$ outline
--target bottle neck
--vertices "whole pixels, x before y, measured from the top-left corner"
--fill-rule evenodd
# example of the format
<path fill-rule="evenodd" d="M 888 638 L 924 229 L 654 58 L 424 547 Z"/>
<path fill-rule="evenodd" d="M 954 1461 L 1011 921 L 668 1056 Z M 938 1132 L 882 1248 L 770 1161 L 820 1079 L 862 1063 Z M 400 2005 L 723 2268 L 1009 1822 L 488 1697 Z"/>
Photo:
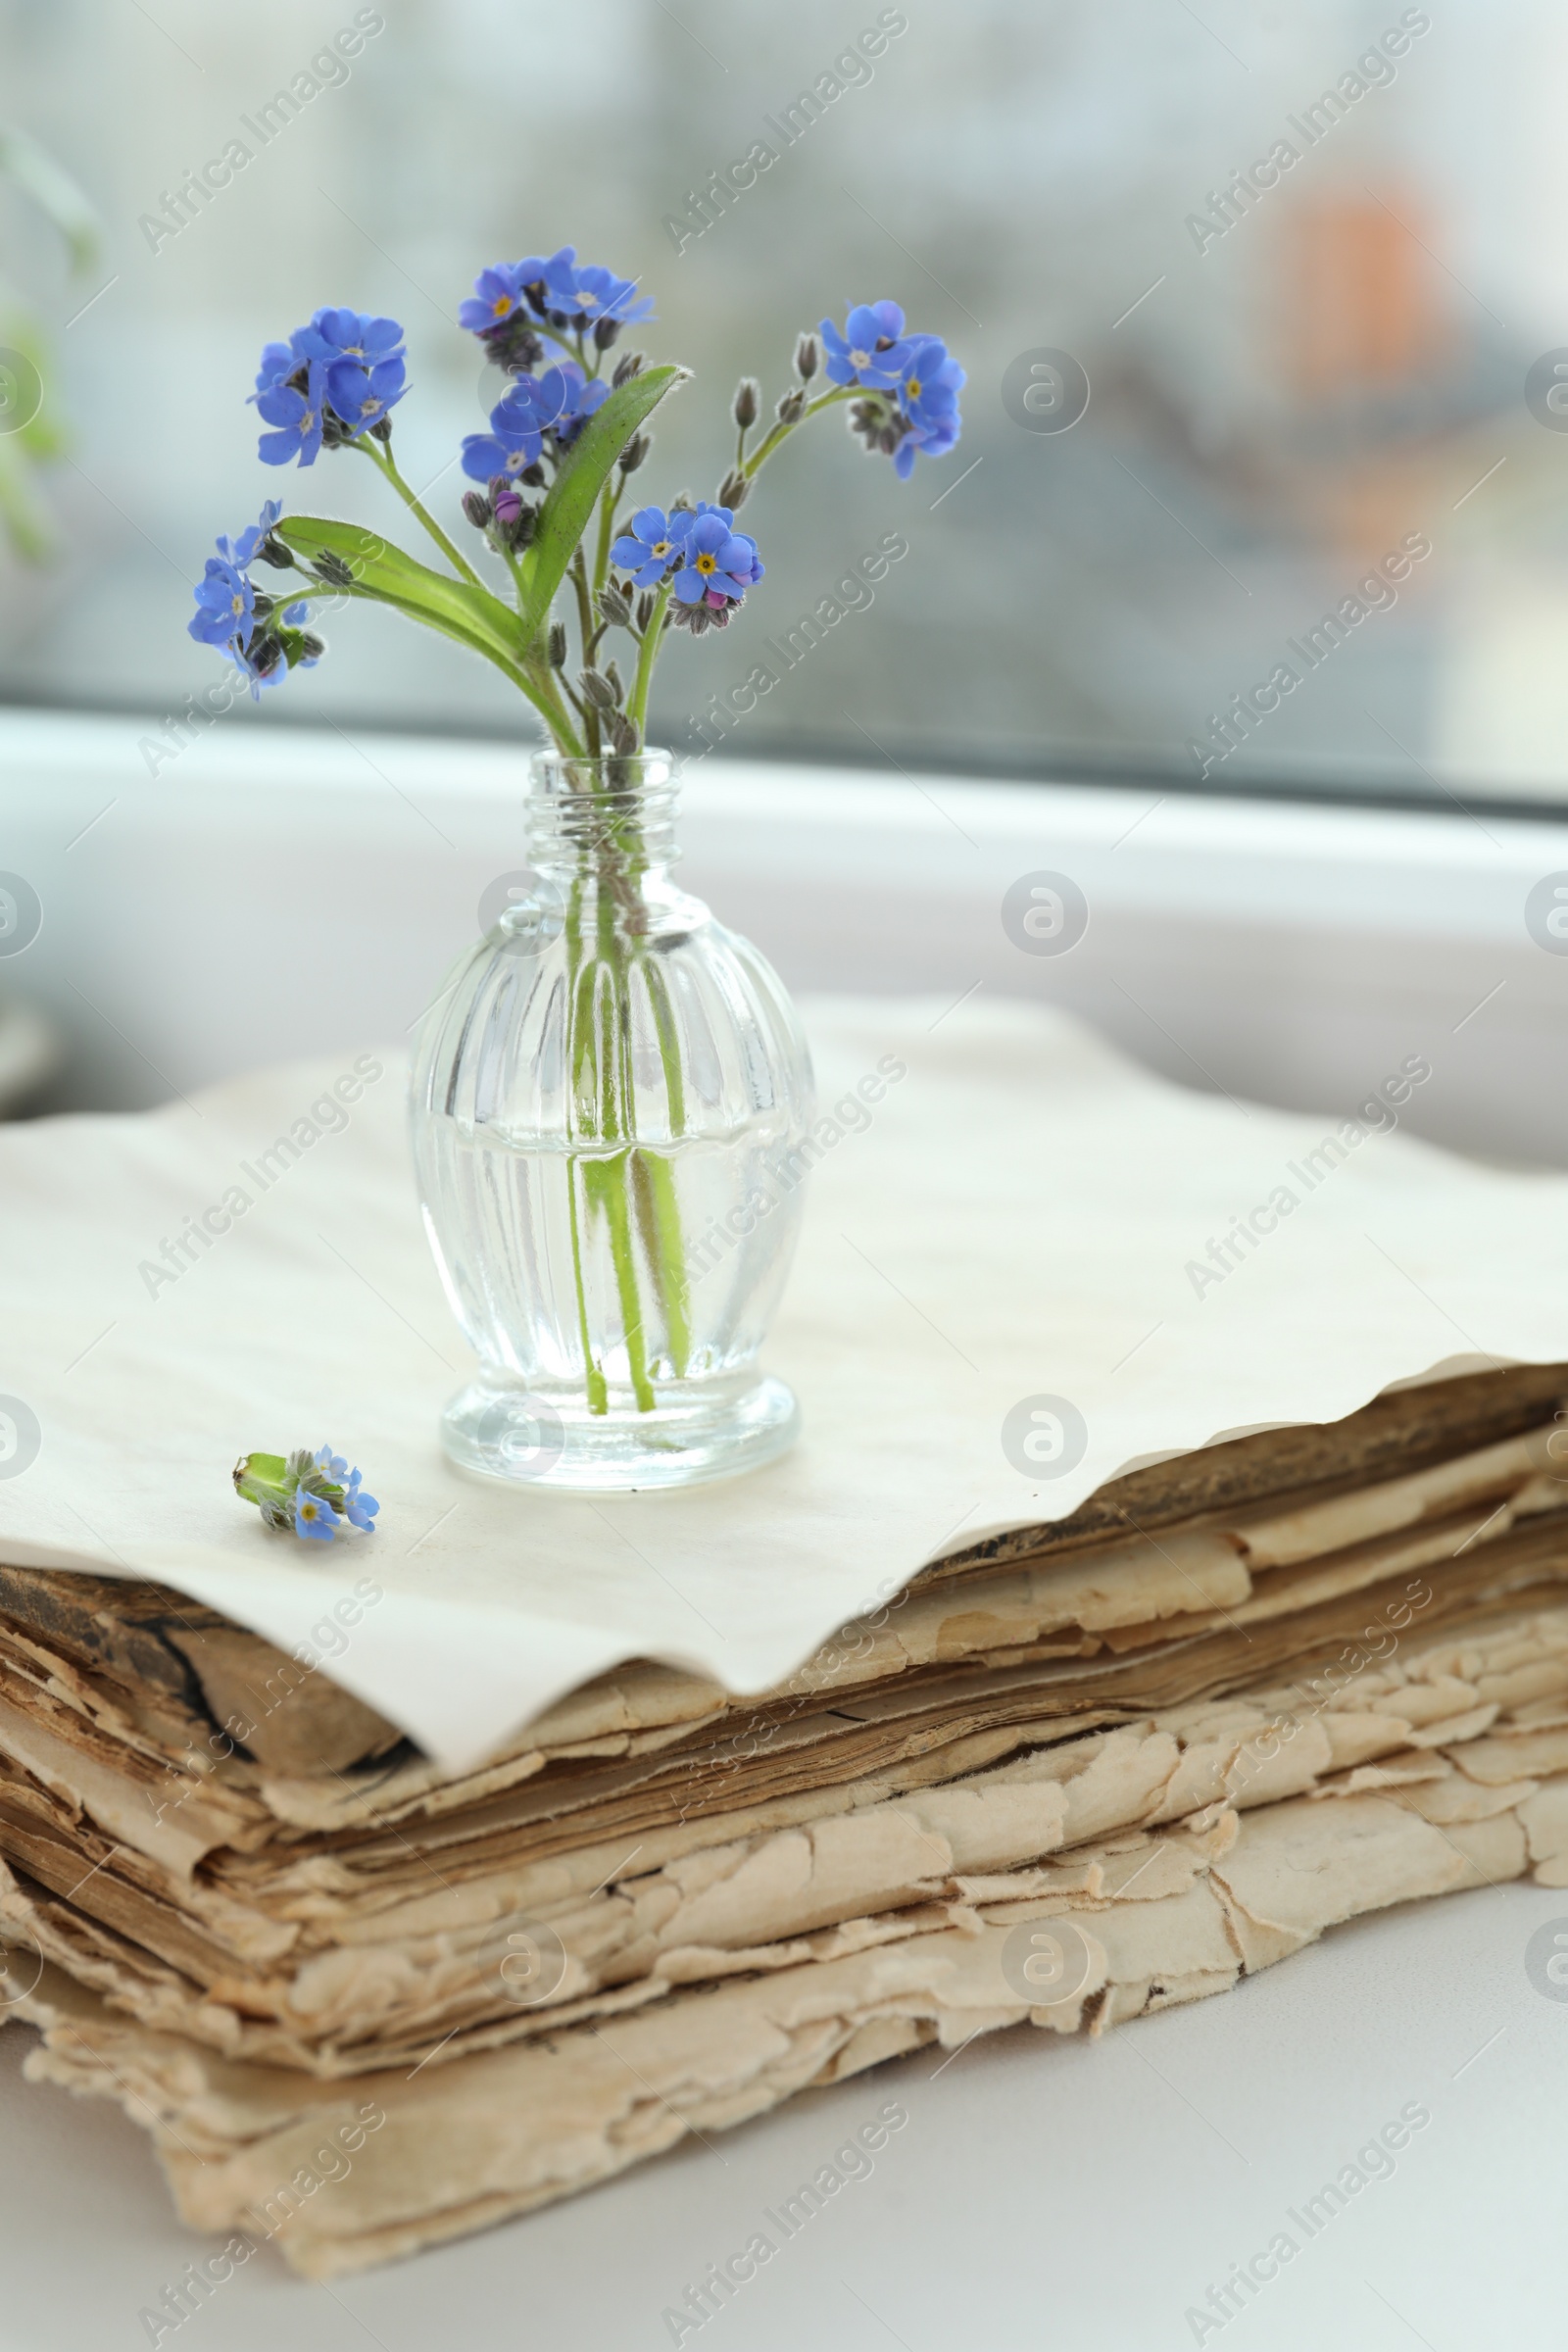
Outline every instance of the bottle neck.
<path fill-rule="evenodd" d="M 676 860 L 675 816 L 678 789 L 671 758 L 662 753 L 570 760 L 552 753 L 537 755 L 532 764 L 526 810 L 528 858 L 533 869 L 558 876 L 592 877 L 611 871 L 662 872 Z"/>

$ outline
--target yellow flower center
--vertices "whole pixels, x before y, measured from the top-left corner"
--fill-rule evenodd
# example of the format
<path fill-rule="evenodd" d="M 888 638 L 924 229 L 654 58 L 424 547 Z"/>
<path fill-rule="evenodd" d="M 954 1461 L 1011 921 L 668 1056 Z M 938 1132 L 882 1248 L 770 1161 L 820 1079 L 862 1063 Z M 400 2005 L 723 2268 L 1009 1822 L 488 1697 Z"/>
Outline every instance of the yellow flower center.
<path fill-rule="evenodd" d="M 922 387 L 918 378 L 912 377 L 907 380 L 906 389 L 907 398 L 911 401 L 917 400 L 920 396 Z"/>
<path fill-rule="evenodd" d="M 653 545 L 651 552 L 654 557 L 664 558 L 670 551 L 670 543 L 665 540 L 662 540 Z"/>
<path fill-rule="evenodd" d="M 231 612 L 236 614 L 242 613 L 244 610 L 244 603 L 241 595 L 235 594 L 231 600 Z"/>
<path fill-rule="evenodd" d="M 717 568 L 715 557 L 709 553 L 702 553 L 697 557 L 696 567 L 702 574 L 710 574 Z"/>
<path fill-rule="evenodd" d="M 507 315 L 512 306 L 512 297 L 507 294 L 500 294 L 492 301 L 492 316 L 499 318 Z"/>

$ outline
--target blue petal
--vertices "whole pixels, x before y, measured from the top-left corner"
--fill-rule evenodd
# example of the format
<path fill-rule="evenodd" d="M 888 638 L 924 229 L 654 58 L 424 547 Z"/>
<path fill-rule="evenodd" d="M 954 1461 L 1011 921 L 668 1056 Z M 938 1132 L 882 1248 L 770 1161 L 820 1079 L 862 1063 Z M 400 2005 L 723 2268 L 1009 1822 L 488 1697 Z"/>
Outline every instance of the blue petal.
<path fill-rule="evenodd" d="M 269 388 L 258 396 L 256 402 L 258 413 L 265 421 L 276 425 L 297 424 L 305 412 L 307 404 L 303 394 L 285 384 Z"/>
<path fill-rule="evenodd" d="M 536 419 L 542 425 L 551 425 L 574 412 L 580 393 L 582 378 L 576 368 L 554 367 L 545 370 L 534 385 L 534 405 Z"/>
<path fill-rule="evenodd" d="M 257 391 L 263 391 L 290 371 L 297 363 L 297 357 L 289 345 L 270 343 L 264 349 L 255 382 Z"/>
<path fill-rule="evenodd" d="M 358 322 L 358 315 L 351 311 L 323 307 L 316 313 L 308 327 L 297 331 L 302 348 L 309 357 L 328 360 L 341 357 L 343 345 L 352 339 Z"/>
<path fill-rule="evenodd" d="M 859 380 L 869 388 L 889 389 L 897 385 L 908 370 L 907 346 L 896 345 L 886 351 L 872 354 L 859 371 Z"/>
<path fill-rule="evenodd" d="M 357 362 L 340 359 L 327 367 L 325 381 L 327 396 L 338 413 L 347 420 L 357 416 L 362 402 L 368 392 L 369 378 Z"/>
<path fill-rule="evenodd" d="M 463 445 L 462 471 L 470 478 L 483 483 L 505 470 L 507 452 L 499 440 L 490 436 L 470 435 L 466 437 Z"/>

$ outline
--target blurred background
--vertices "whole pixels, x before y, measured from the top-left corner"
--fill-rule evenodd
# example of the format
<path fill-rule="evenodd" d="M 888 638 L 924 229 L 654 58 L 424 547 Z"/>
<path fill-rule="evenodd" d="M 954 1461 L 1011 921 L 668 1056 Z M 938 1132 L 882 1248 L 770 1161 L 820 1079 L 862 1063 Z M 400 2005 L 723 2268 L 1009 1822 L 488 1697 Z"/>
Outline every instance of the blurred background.
<path fill-rule="evenodd" d="M 72 438 L 48 484 L 62 554 L 46 570 L 0 564 L 0 692 L 27 701 L 166 710 L 215 673 L 182 625 L 213 534 L 252 518 L 263 489 L 370 517 L 377 486 L 346 456 L 280 478 L 256 464 L 249 392 L 259 348 L 329 300 L 391 313 L 407 324 L 415 390 L 396 419 L 404 470 L 456 513 L 456 450 L 499 389 L 452 319 L 481 264 L 565 243 L 641 280 L 658 312 L 636 342 L 697 372 L 661 416 L 648 494 L 715 488 L 738 371 L 784 389 L 794 332 L 855 300 L 893 294 L 969 368 L 961 449 L 902 486 L 832 418 L 775 467 L 747 514 L 769 563 L 768 627 L 809 610 L 855 558 L 897 529 L 911 547 L 881 592 L 757 710 L 735 748 L 907 761 L 995 771 L 1193 772 L 1189 741 L 1410 532 L 1434 552 L 1209 781 L 1558 798 L 1568 785 L 1568 436 L 1526 407 L 1526 371 L 1567 336 L 1567 19 L 1546 0 L 1448 0 L 1434 16 L 1388 1 L 913 0 L 879 59 L 701 233 L 690 194 L 768 130 L 880 12 L 838 0 L 578 0 L 568 13 L 516 0 L 383 0 L 380 30 L 185 224 L 161 201 L 257 116 L 357 14 L 344 0 L 216 10 L 201 0 L 2 0 L 3 108 L 74 174 L 103 223 L 98 257 L 71 277 L 65 244 L 15 186 L 0 211 L 5 274 L 47 327 L 48 413 Z M 272 700 L 263 723 L 362 719 L 509 733 L 526 720 L 504 685 L 424 634 L 338 624 L 328 663 Z M 1059 434 L 1020 429 L 1000 396 L 1008 362 L 1041 346 L 1071 353 L 1093 386 L 1087 415 Z M 660 732 L 676 742 L 744 652 L 735 639 L 683 648 L 663 667 Z M 1213 200 L 1285 139 L 1300 159 L 1225 211 Z"/>
<path fill-rule="evenodd" d="M 1355 1100 L 1392 1056 L 1434 1052 L 1437 1075 L 1411 1117 L 1438 1138 L 1503 1156 L 1568 1161 L 1568 959 L 1524 910 L 1568 858 L 1568 18 L 1543 0 L 1114 0 L 792 1 L 286 0 L 221 11 L 197 0 L 0 0 L 0 864 L 35 893 L 42 929 L 0 969 L 0 1098 L 40 1107 L 147 1104 L 266 1058 L 406 1030 L 494 877 L 522 863 L 517 807 L 532 716 L 498 676 L 427 634 L 362 611 L 332 620 L 328 659 L 265 699 L 172 740 L 167 722 L 223 670 L 184 628 L 213 536 L 252 520 L 263 497 L 387 524 L 369 469 L 326 453 L 308 474 L 261 467 L 249 393 L 260 349 L 329 301 L 391 314 L 407 326 L 413 391 L 395 416 L 401 466 L 460 535 L 458 452 L 501 388 L 454 315 L 482 265 L 566 244 L 640 280 L 658 315 L 627 340 L 695 373 L 660 412 L 643 496 L 712 495 L 730 452 L 729 396 L 743 369 L 781 393 L 798 329 L 889 295 L 968 368 L 960 446 L 902 484 L 831 416 L 785 450 L 745 511 L 769 569 L 737 631 L 674 645 L 661 668 L 652 734 L 698 756 L 705 705 L 747 675 L 747 634 L 782 636 L 891 533 L 908 552 L 690 775 L 687 874 L 801 988 L 998 988 L 1066 1003 L 1179 1082 L 1304 1104 Z M 1054 962 L 1016 954 L 997 910 L 1021 872 L 1067 869 L 1095 909 L 1084 946 Z M 1040 353 L 1089 385 L 1082 414 L 1022 403 Z M 252 156 L 205 204 L 180 191 L 237 138 Z M 1234 712 L 1285 661 L 1301 682 L 1263 716 Z M 761 139 L 779 153 L 749 188 L 713 182 Z"/>

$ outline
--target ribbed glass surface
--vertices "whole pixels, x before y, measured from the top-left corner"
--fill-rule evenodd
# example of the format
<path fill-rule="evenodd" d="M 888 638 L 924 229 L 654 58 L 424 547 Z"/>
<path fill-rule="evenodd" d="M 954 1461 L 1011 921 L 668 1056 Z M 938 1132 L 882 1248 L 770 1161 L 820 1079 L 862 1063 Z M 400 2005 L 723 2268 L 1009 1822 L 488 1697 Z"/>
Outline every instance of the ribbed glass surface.
<path fill-rule="evenodd" d="M 538 760 L 529 816 L 534 885 L 462 961 L 421 1027 L 413 1087 L 413 1139 L 427 1231 L 456 1317 L 486 1366 L 547 1399 L 569 1420 L 647 1421 L 732 1394 L 753 1365 L 780 1295 L 799 1226 L 811 1084 L 808 1056 L 785 991 L 763 958 L 671 881 L 673 793 L 666 763 L 647 758 L 604 763 Z"/>

